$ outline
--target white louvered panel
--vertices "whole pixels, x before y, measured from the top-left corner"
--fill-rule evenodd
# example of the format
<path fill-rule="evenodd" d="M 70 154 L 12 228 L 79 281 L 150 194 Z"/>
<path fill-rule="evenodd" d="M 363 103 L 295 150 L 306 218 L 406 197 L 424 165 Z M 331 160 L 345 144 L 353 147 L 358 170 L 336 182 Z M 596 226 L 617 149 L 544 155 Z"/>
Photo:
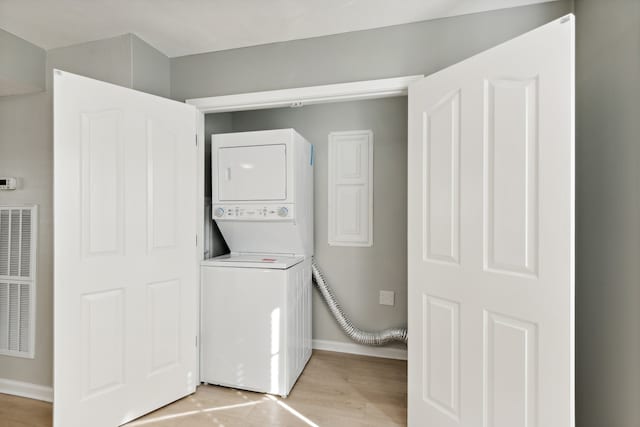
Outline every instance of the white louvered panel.
<path fill-rule="evenodd" d="M 10 279 L 29 279 L 33 278 L 33 270 L 32 259 L 34 254 L 35 244 L 34 219 L 36 207 L 10 207 L 0 206 L 0 277 Z"/>
<path fill-rule="evenodd" d="M 4 325 L 8 324 L 9 306 L 9 289 L 7 283 L 0 283 L 0 324 Z M 4 349 L 8 348 L 8 336 L 9 328 L 4 327 L 0 327 L 0 349 Z"/>
<path fill-rule="evenodd" d="M 33 358 L 34 329 L 35 273 L 35 263 L 37 210 L 37 206 L 0 206 L 0 354 Z"/>
<path fill-rule="evenodd" d="M 8 276 L 9 262 L 9 241 L 10 211 L 7 209 L 2 209 L 0 212 L 0 276 Z"/>
<path fill-rule="evenodd" d="M 9 276 L 19 276 L 20 274 L 19 270 L 21 230 L 21 211 L 13 208 L 10 212 L 10 233 L 9 264 Z"/>
<path fill-rule="evenodd" d="M 28 283 L 6 283 L 4 282 L 0 284 L 0 326 L 0 353 L 9 355 L 30 354 L 32 350 L 31 334 L 32 312 L 32 284 Z"/>
<path fill-rule="evenodd" d="M 19 351 L 19 327 L 18 329 L 20 315 L 19 286 L 13 282 L 7 285 L 9 289 L 9 304 L 8 309 L 9 313 L 8 320 L 8 342 L 6 350 L 13 351 Z"/>
<path fill-rule="evenodd" d="M 32 231 L 32 225 L 31 210 L 22 209 L 21 226 L 20 257 L 20 277 L 31 277 L 31 253 Z"/>
<path fill-rule="evenodd" d="M 18 351 L 27 353 L 31 351 L 30 339 L 31 333 L 31 308 L 32 304 L 31 291 L 32 284 L 19 284 L 19 316 L 18 329 L 19 327 L 18 336 L 19 340 Z"/>

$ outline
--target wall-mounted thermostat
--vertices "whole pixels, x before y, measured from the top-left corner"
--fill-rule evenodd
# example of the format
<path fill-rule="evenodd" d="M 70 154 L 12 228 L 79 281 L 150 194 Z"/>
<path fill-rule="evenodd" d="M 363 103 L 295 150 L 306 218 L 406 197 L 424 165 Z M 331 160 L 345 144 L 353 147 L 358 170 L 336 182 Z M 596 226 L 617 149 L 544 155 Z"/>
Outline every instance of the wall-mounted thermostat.
<path fill-rule="evenodd" d="M 0 177 L 0 190 L 15 190 L 17 187 L 17 179 L 14 177 Z"/>

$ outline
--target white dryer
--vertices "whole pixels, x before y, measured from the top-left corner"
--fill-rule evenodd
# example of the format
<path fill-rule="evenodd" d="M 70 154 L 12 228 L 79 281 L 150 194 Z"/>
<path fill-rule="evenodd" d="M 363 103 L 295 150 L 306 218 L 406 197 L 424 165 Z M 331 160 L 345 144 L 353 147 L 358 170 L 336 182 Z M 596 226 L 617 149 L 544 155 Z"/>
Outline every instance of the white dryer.
<path fill-rule="evenodd" d="M 293 129 L 212 135 L 212 213 L 232 253 L 202 262 L 202 325 L 201 380 L 210 383 L 287 396 L 311 355 L 311 258 L 313 251 L 313 147 Z"/>

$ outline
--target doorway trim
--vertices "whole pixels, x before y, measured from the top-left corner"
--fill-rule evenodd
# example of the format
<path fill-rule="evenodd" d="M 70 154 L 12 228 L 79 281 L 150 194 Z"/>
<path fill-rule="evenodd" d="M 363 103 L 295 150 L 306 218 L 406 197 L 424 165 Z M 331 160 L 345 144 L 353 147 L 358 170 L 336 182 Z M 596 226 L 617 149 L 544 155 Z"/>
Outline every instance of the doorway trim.
<path fill-rule="evenodd" d="M 241 111 L 288 107 L 296 108 L 308 105 L 382 98 L 407 95 L 408 86 L 413 82 L 424 77 L 423 75 L 413 75 L 400 77 L 323 85 L 283 89 L 189 99 L 184 102 L 193 105 L 203 114 L 212 113 Z"/>

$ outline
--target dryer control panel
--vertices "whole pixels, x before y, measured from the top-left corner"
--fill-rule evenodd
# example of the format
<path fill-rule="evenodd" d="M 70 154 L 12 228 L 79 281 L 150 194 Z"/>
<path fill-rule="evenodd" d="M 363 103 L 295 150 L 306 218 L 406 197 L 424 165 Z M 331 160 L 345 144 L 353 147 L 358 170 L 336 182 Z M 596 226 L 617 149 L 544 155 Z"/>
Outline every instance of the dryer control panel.
<path fill-rule="evenodd" d="M 236 220 L 257 221 L 290 220 L 294 219 L 294 204 L 280 204 L 276 205 L 268 204 L 244 204 L 240 205 L 214 205 L 212 211 L 213 220 Z"/>

